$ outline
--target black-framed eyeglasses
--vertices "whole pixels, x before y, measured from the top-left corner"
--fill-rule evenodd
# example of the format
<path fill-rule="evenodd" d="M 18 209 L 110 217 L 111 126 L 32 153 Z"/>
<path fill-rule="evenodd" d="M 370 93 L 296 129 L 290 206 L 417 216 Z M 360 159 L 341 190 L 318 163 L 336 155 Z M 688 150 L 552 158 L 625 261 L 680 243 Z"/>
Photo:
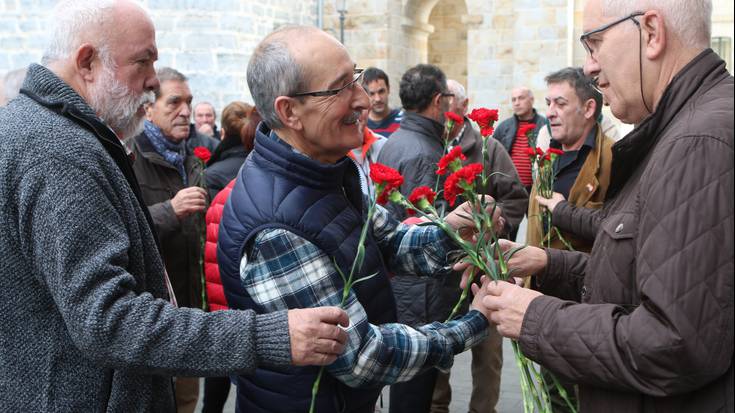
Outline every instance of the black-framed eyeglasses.
<path fill-rule="evenodd" d="M 289 97 L 295 98 L 296 97 L 311 96 L 316 97 L 333 96 L 339 94 L 341 91 L 351 87 L 361 80 L 364 70 L 360 68 L 355 68 L 354 71 L 352 81 L 339 88 L 319 91 L 302 92 L 289 95 Z"/>
<path fill-rule="evenodd" d="M 646 14 L 643 12 L 635 12 L 631 14 L 597 28 L 584 33 L 580 37 L 580 41 L 587 52 L 589 56 L 593 56 L 593 50 L 589 43 L 588 43 L 590 36 L 598 34 L 611 28 L 629 19 L 640 28 L 640 23 L 634 18 Z"/>
<path fill-rule="evenodd" d="M 454 97 L 455 95 L 454 93 L 444 92 L 440 92 L 440 95 L 443 97 Z"/>

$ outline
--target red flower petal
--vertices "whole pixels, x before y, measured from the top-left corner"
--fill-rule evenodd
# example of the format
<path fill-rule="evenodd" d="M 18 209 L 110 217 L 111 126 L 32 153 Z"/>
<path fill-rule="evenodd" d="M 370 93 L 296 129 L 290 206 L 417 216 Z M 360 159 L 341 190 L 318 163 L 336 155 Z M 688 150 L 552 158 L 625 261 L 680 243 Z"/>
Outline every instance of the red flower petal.
<path fill-rule="evenodd" d="M 194 148 L 193 153 L 196 157 L 203 161 L 205 164 L 210 160 L 211 156 L 211 152 L 207 148 L 202 146 L 199 146 Z"/>
<path fill-rule="evenodd" d="M 455 123 L 460 125 L 464 122 L 464 118 L 461 116 L 453 112 L 448 111 L 444 113 L 446 119 L 455 122 Z"/>
<path fill-rule="evenodd" d="M 426 199 L 430 204 L 433 203 L 436 197 L 436 193 L 432 189 L 427 186 L 421 186 L 414 189 L 409 196 L 408 199 L 411 203 L 418 206 L 418 202 L 422 199 Z"/>
<path fill-rule="evenodd" d="M 462 148 L 456 145 L 452 150 L 441 158 L 438 163 L 438 168 L 436 172 L 437 175 L 445 175 L 448 169 L 453 162 L 458 159 L 463 162 L 466 158 L 462 152 Z"/>

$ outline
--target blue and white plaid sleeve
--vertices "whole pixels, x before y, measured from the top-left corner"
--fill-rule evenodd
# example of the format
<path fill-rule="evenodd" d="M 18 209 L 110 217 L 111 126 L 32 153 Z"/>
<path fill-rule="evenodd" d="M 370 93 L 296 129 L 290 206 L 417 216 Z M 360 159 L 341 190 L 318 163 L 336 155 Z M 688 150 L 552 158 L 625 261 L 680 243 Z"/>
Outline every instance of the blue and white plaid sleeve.
<path fill-rule="evenodd" d="M 389 269 L 395 274 L 407 274 L 423 276 L 432 276 L 445 275 L 451 272 L 451 267 L 448 261 L 449 253 L 459 248 L 438 226 L 430 224 L 426 225 L 404 225 L 394 218 L 389 211 L 377 204 L 373 220 L 373 234 L 388 264 Z"/>
<path fill-rule="evenodd" d="M 384 385 L 407 380 L 427 368 L 436 367 L 445 371 L 451 368 L 453 356 L 480 342 L 487 335 L 488 322 L 478 311 L 472 311 L 460 319 L 445 323 L 434 323 L 417 328 L 413 328 L 400 324 L 387 324 L 376 326 L 369 323 L 364 309 L 351 291 L 344 307 L 350 318 L 350 325 L 347 329 L 348 339 L 344 353 L 327 368 L 330 374 L 349 386 L 356 387 Z M 342 295 L 342 282 L 330 258 L 310 242 L 283 229 L 264 230 L 257 235 L 251 251 L 242 259 L 240 268 L 241 282 L 253 300 L 269 312 L 286 309 L 325 306 L 339 306 Z"/>

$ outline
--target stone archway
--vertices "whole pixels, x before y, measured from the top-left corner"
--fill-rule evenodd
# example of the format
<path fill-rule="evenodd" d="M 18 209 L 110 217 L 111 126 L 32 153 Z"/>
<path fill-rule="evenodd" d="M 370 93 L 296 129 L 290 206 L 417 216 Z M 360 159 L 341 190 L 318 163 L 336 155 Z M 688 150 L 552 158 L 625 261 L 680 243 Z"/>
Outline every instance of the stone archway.
<path fill-rule="evenodd" d="M 443 70 L 449 79 L 454 79 L 466 86 L 468 70 L 468 36 L 467 25 L 463 22 L 463 18 L 467 13 L 467 7 L 464 0 L 440 0 L 434 7 L 430 14 L 428 22 L 434 29 L 428 39 L 428 63 L 438 66 Z"/>

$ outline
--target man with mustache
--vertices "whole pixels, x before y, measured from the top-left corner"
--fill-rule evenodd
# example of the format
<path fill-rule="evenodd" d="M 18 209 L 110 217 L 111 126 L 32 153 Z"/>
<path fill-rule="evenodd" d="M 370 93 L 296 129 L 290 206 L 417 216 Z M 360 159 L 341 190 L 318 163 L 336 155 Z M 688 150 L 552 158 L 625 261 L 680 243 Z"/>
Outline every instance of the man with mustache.
<path fill-rule="evenodd" d="M 363 250 L 357 247 L 368 214 L 356 167 L 346 154 L 362 144 L 365 115 L 369 107 L 369 97 L 360 83 L 361 73 L 342 44 L 326 33 L 313 27 L 287 26 L 267 36 L 254 51 L 247 70 L 248 85 L 263 121 L 257 131 L 254 148 L 239 173 L 221 220 L 217 256 L 226 297 L 232 308 L 251 308 L 262 314 L 285 309 L 340 304 L 345 295 L 345 309 L 350 316 L 348 348 L 323 374 L 315 403 L 317 413 L 373 412 L 383 385 L 409 379 L 432 367 L 449 368 L 455 355 L 485 338 L 488 326 L 483 314 L 473 310 L 455 321 L 412 327 L 396 323 L 396 307 L 388 277 L 388 268 L 406 273 L 446 276 L 447 253 L 457 246 L 436 226 L 404 226 L 379 205 L 370 221 Z M 237 411 L 253 413 L 304 412 L 309 410 L 312 385 L 319 373 L 317 368 L 289 369 L 262 368 L 254 374 L 237 376 Z M 364 262 L 354 276 L 361 281 L 345 294 L 342 274 L 348 275 L 358 251 L 364 251 Z M 460 217 L 468 211 L 465 203 L 460 213 L 448 215 L 447 222 L 459 230 L 470 223 Z"/>
<path fill-rule="evenodd" d="M 159 85 L 153 66 L 157 58 L 154 25 L 146 13 L 133 2 L 104 0 L 61 1 L 54 12 L 51 41 L 41 63 L 30 65 L 20 95 L 0 111 L 0 245 L 4 245 L 0 273 L 0 401 L 2 411 L 67 412 L 176 412 L 171 376 L 201 376 L 251 373 L 257 365 L 285 368 L 291 365 L 330 364 L 341 351 L 347 336 L 336 324 L 348 325 L 347 314 L 336 308 L 319 308 L 257 315 L 251 311 L 220 311 L 208 314 L 193 308 L 177 308 L 156 240 L 154 226 L 121 139 L 138 134 L 145 114 L 143 104 L 152 100 L 152 93 Z"/>
<path fill-rule="evenodd" d="M 172 68 L 164 67 L 156 70 L 160 87 L 154 90 L 156 100 L 148 106 L 144 130 L 133 139 L 133 169 L 139 182 L 143 200 L 149 210 L 160 242 L 161 252 L 178 303 L 180 307 L 202 308 L 202 273 L 201 262 L 202 246 L 201 239 L 204 229 L 204 212 L 208 202 L 207 193 L 203 186 L 203 162 L 186 149 L 186 140 L 191 131 L 190 123 L 192 95 L 185 76 Z M 197 401 L 199 387 L 198 378 L 177 377 L 175 381 L 176 389 L 177 407 L 180 412 L 193 412 Z"/>

